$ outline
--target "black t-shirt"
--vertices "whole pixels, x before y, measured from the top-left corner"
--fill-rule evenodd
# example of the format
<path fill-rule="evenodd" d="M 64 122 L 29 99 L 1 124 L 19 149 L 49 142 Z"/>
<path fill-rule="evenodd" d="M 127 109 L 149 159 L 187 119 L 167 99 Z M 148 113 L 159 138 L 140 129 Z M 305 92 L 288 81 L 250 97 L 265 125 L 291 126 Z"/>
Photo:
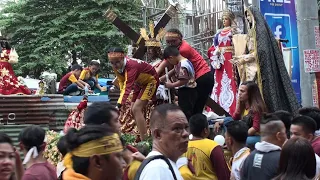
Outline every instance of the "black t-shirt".
<path fill-rule="evenodd" d="M 278 175 L 278 171 L 280 156 L 281 151 L 280 150 L 272 151 L 267 153 L 254 150 L 246 159 L 241 170 L 241 180 L 258 180 L 256 179 L 263 180 L 269 180 L 277 176 Z"/>

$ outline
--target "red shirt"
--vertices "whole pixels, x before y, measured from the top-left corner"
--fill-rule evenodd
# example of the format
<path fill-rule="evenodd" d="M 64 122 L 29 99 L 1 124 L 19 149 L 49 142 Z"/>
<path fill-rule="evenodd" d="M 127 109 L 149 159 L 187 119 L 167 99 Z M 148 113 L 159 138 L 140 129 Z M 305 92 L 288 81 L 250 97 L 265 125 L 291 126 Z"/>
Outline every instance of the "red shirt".
<path fill-rule="evenodd" d="M 61 79 L 59 85 L 58 92 L 61 93 L 71 84 L 77 82 L 77 79 L 72 72 L 67 73 L 65 76 L 64 75 Z"/>
<path fill-rule="evenodd" d="M 252 117 L 253 124 L 252 127 L 258 132 L 260 132 L 260 121 L 261 117 L 260 113 L 258 113 L 252 112 L 253 119 Z M 235 120 L 241 120 L 242 118 L 242 117 L 241 113 L 236 111 L 232 117 Z M 250 126 L 249 128 L 251 128 Z"/>
<path fill-rule="evenodd" d="M 126 101 L 133 88 L 135 88 L 135 84 L 141 87 L 146 86 L 153 81 L 159 81 L 158 75 L 154 67 L 147 63 L 141 60 L 126 57 L 126 63 L 123 72 L 121 73 L 114 69 L 114 71 L 118 79 L 120 88 L 120 96 L 118 100 L 118 103 L 123 105 Z M 134 102 L 134 97 L 133 100 Z"/>
<path fill-rule="evenodd" d="M 315 153 L 319 156 L 320 156 L 320 137 L 316 137 L 311 143 L 311 144 L 313 148 Z"/>
<path fill-rule="evenodd" d="M 22 178 L 22 180 L 57 180 L 57 177 L 55 167 L 48 162 L 44 162 L 46 163 L 41 163 L 33 164 L 32 166 L 25 170 L 24 174 Z"/>
<path fill-rule="evenodd" d="M 184 40 L 183 40 L 181 45 L 179 48 L 180 54 L 184 57 L 192 62 L 195 72 L 195 79 L 197 79 L 203 75 L 211 71 L 207 63 L 199 53 L 193 48 Z"/>

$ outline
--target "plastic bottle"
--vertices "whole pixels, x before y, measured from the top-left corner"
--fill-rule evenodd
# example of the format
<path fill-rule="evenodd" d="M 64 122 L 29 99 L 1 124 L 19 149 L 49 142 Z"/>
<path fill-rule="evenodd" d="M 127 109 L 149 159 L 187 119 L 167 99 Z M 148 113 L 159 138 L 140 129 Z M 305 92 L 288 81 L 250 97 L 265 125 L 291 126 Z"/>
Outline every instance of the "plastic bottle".
<path fill-rule="evenodd" d="M 85 95 L 88 96 L 89 90 L 87 86 L 86 85 L 84 89 L 85 91 Z"/>

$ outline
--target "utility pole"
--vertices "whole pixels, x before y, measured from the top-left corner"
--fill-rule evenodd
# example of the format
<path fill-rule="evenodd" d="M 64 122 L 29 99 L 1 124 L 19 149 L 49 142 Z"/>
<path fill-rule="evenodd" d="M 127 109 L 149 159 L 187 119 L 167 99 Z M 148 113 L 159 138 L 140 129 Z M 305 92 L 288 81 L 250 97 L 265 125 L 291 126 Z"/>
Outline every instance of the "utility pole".
<path fill-rule="evenodd" d="M 306 73 L 304 67 L 304 56 L 303 51 L 309 49 L 316 49 L 315 42 L 315 35 L 314 30 L 315 26 L 319 26 L 318 15 L 318 9 L 317 0 L 295 0 L 296 9 L 297 17 L 298 37 L 299 45 L 300 72 L 300 76 L 301 98 L 302 106 L 313 106 L 312 90 L 312 86 L 315 79 L 315 73 Z"/>

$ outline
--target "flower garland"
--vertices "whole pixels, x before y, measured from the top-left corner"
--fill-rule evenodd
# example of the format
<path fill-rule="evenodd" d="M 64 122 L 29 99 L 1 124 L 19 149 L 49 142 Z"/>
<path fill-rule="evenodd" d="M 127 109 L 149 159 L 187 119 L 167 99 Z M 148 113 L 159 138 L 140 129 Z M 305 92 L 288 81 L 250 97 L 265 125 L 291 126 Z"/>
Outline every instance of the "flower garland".
<path fill-rule="evenodd" d="M 57 147 L 57 143 L 61 136 L 60 133 L 56 132 L 51 130 L 46 132 L 46 142 L 47 144 L 43 154 L 44 158 L 46 158 L 51 164 L 55 166 L 61 161 L 62 161 L 62 156 Z"/>
<path fill-rule="evenodd" d="M 127 143 L 125 144 L 129 144 L 133 146 L 139 146 L 146 147 L 144 146 L 148 147 L 149 153 L 152 149 L 152 138 L 148 138 L 147 140 L 143 141 L 137 143 L 136 140 L 136 136 L 131 134 L 122 134 L 121 136 L 124 140 Z"/>

